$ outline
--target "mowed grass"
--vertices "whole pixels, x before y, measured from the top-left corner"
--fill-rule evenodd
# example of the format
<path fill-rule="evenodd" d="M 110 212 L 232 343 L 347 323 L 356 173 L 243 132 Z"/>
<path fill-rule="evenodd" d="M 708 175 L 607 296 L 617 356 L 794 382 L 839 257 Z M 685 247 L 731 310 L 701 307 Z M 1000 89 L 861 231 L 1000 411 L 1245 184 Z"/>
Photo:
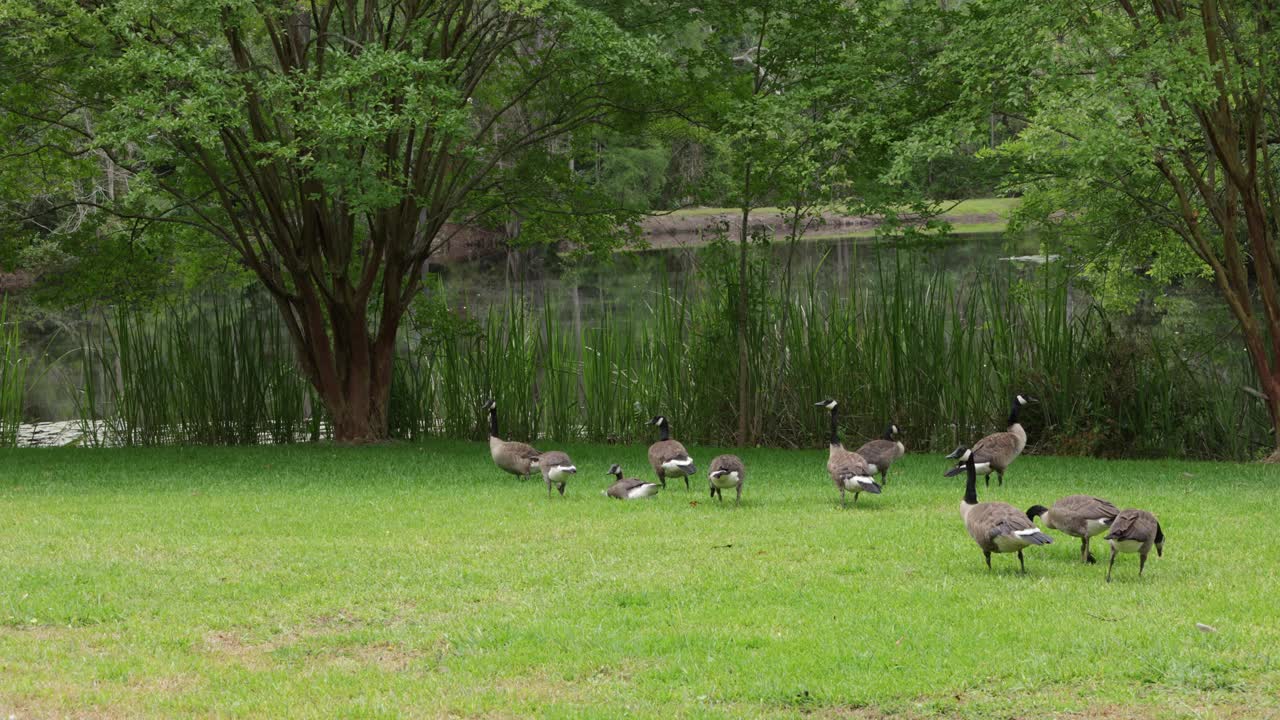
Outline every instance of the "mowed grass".
<path fill-rule="evenodd" d="M 368 448 L 304 447 L 213 449 L 3 451 L 0 458 L 0 709 L 2 717 L 795 717 L 1265 717 L 1277 715 L 1280 680 L 1280 543 L 1275 542 L 1278 471 L 1264 466 L 1176 462 L 1121 462 L 1025 457 L 1010 469 L 1006 485 L 979 494 L 1023 507 L 1082 491 L 1158 512 L 1168 537 L 1165 558 L 1153 557 L 1139 580 L 1136 556 L 1121 556 L 1112 585 L 1104 584 L 1105 565 L 1077 565 L 1078 541 L 1055 534 L 1055 545 L 1028 551 L 1026 577 L 1013 556 L 996 556 L 990 573 L 957 516 L 963 481 L 940 477 L 948 462 L 937 456 L 909 456 L 893 469 L 886 492 L 842 511 L 823 468 L 826 451 L 742 450 L 750 475 L 741 509 L 708 500 L 704 472 L 716 448 L 692 448 L 701 469 L 688 495 L 680 481 L 653 500 L 623 503 L 601 497 L 610 461 L 644 477 L 644 447 L 567 446 L 581 470 L 562 498 L 548 499 L 540 481 L 521 481 L 493 469 L 484 443 L 431 443 Z"/>

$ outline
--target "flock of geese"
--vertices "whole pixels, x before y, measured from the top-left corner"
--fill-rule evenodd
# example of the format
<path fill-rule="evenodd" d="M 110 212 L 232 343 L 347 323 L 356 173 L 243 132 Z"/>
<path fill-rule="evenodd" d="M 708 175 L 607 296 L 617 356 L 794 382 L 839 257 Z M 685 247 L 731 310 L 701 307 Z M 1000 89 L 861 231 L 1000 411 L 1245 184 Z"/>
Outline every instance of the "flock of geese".
<path fill-rule="evenodd" d="M 977 501 L 977 475 L 983 475 L 988 488 L 993 471 L 1002 487 L 1005 472 L 1026 447 L 1027 437 L 1018 417 L 1022 408 L 1035 400 L 1019 394 L 1013 400 L 1006 430 L 988 435 L 969 447 L 961 446 L 946 457 L 958 461 L 943 476 L 967 475 L 960 510 L 967 532 L 982 551 L 989 570 L 993 553 L 1017 553 L 1022 573 L 1026 572 L 1023 549 L 1054 542 L 1036 523 L 1081 539 L 1081 562 L 1096 563 L 1089 548 L 1091 538 L 1106 531 L 1111 551 L 1106 578 L 1110 583 L 1117 553 L 1139 554 L 1141 577 L 1152 546 L 1162 557 L 1165 534 L 1153 513 L 1138 509 L 1121 510 L 1104 499 L 1086 495 L 1072 495 L 1059 499 L 1050 507 L 1035 505 L 1024 512 L 1007 503 Z M 896 425 L 889 425 L 882 438 L 869 441 L 854 451 L 847 450 L 838 437 L 838 402 L 830 398 L 814 404 L 830 412 L 829 452 L 826 468 L 845 506 L 846 493 L 852 493 L 855 507 L 860 493 L 882 494 L 889 468 L 906 453 Z M 616 480 L 603 493 L 618 500 L 648 499 L 666 487 L 667 478 L 683 477 L 687 491 L 698 468 L 682 443 L 671 438 L 669 421 L 658 415 L 649 422 L 658 428 L 660 439 L 648 448 L 648 458 L 658 482 L 625 477 L 621 466 L 615 462 L 606 473 Z M 539 470 L 550 498 L 553 486 L 563 496 L 567 480 L 578 471 L 570 457 L 562 451 L 542 452 L 525 443 L 502 440 L 499 436 L 496 400 L 486 404 L 489 422 L 489 442 L 492 459 L 499 469 L 524 478 Z M 725 454 L 713 458 L 708 473 L 709 496 L 723 500 L 723 490 L 735 490 L 735 505 L 740 503 L 746 475 L 745 465 L 737 455 Z"/>

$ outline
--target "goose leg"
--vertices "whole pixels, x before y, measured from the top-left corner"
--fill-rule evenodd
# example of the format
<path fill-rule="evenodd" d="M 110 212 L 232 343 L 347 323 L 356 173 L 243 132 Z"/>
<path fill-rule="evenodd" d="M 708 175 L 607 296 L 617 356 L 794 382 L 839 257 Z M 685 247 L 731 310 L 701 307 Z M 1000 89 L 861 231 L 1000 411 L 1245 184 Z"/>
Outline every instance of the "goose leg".
<path fill-rule="evenodd" d="M 551 497 L 551 493 L 552 483 L 548 477 L 545 481 L 548 496 L 549 500 Z"/>
<path fill-rule="evenodd" d="M 1145 567 L 1145 561 L 1146 563 L 1148 552 L 1144 552 L 1140 554 L 1140 570 L 1139 575 L 1142 576 L 1143 571 Z"/>
<path fill-rule="evenodd" d="M 741 483 L 736 487 L 736 492 L 735 507 L 740 505 L 742 491 L 742 487 Z"/>
<path fill-rule="evenodd" d="M 1111 550 L 1110 562 L 1109 562 L 1106 580 L 1108 583 L 1111 582 L 1111 578 L 1112 570 L 1116 556 L 1116 550 L 1114 545 L 1112 545 Z"/>
<path fill-rule="evenodd" d="M 1020 564 L 1021 571 L 1024 575 L 1026 573 L 1025 564 L 1024 558 L 1022 549 L 1017 553 Z"/>
<path fill-rule="evenodd" d="M 854 492 L 854 499 L 853 503 L 855 508 L 860 494 L 860 492 Z"/>
<path fill-rule="evenodd" d="M 883 487 L 887 486 L 887 470 L 885 470 L 880 473 L 881 475 L 881 486 Z"/>
<path fill-rule="evenodd" d="M 990 473 L 989 473 L 984 476 L 984 478 L 985 486 L 989 488 L 989 485 Z"/>
<path fill-rule="evenodd" d="M 984 557 L 989 571 L 992 570 L 991 559 L 991 552 L 984 550 Z"/>
<path fill-rule="evenodd" d="M 716 497 L 716 488 L 713 486 L 709 486 L 709 495 L 712 499 Z"/>
<path fill-rule="evenodd" d="M 563 497 L 565 491 L 566 483 L 562 482 L 558 484 L 558 490 L 561 497 Z"/>
<path fill-rule="evenodd" d="M 1003 470 L 999 470 L 998 473 L 998 485 L 1001 486 L 1003 485 Z"/>
<path fill-rule="evenodd" d="M 665 474 L 661 472 L 657 472 L 657 476 L 662 488 L 665 489 L 666 485 Z"/>
<path fill-rule="evenodd" d="M 689 477 L 688 475 L 684 475 L 684 480 L 686 484 L 686 491 L 688 492 L 690 489 L 690 484 Z"/>
<path fill-rule="evenodd" d="M 840 489 L 841 507 L 843 508 L 845 507 L 846 491 L 842 486 Z"/>

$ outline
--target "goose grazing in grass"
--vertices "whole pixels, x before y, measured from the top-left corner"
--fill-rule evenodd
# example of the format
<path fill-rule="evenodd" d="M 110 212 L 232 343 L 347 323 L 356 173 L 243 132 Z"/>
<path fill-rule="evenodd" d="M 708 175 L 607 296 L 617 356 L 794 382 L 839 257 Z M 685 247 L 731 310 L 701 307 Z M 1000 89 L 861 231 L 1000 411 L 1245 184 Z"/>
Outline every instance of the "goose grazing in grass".
<path fill-rule="evenodd" d="M 696 467 L 693 460 L 680 442 L 670 439 L 669 423 L 664 416 L 655 416 L 650 422 L 659 428 L 660 440 L 649 447 L 648 456 L 651 465 L 664 489 L 665 489 L 667 476 L 684 477 L 687 491 L 690 486 L 688 477 L 696 473 Z"/>
<path fill-rule="evenodd" d="M 1089 549 L 1090 538 L 1105 531 L 1116 517 L 1119 511 L 1112 503 L 1096 497 L 1084 495 L 1071 495 L 1057 500 L 1050 509 L 1037 504 L 1027 510 L 1027 517 L 1034 522 L 1039 517 L 1047 528 L 1061 531 L 1071 536 L 1081 538 L 1081 562 L 1094 564 L 1096 560 Z"/>
<path fill-rule="evenodd" d="M 566 480 L 576 473 L 576 468 L 568 455 L 560 451 L 550 451 L 542 454 L 539 458 L 539 467 L 547 487 L 548 497 L 551 498 L 551 489 L 554 484 L 557 488 L 560 495 L 564 495 Z"/>
<path fill-rule="evenodd" d="M 896 439 L 899 429 L 895 424 L 890 424 L 886 430 L 882 438 L 869 441 L 855 451 L 866 460 L 872 475 L 879 473 L 881 477 L 881 486 L 887 486 L 887 472 L 892 463 L 905 454 L 905 445 Z"/>
<path fill-rule="evenodd" d="M 857 453 L 846 450 L 839 441 L 837 413 L 838 402 L 831 398 L 814 404 L 830 410 L 830 425 L 829 454 L 827 469 L 833 482 L 841 494 L 841 507 L 845 506 L 846 491 L 854 493 L 855 506 L 860 493 L 880 494 L 882 489 L 874 480 L 872 471 L 866 459 Z"/>
<path fill-rule="evenodd" d="M 1162 529 L 1156 517 L 1151 512 L 1135 509 L 1127 509 L 1120 512 L 1111 524 L 1111 530 L 1105 538 L 1110 542 L 1111 554 L 1106 580 L 1110 583 L 1112 571 L 1117 553 L 1138 553 L 1140 557 L 1140 565 L 1139 576 L 1141 576 L 1151 547 L 1155 546 L 1158 556 L 1162 556 L 1164 537 Z"/>
<path fill-rule="evenodd" d="M 718 497 L 723 502 L 722 489 L 736 488 L 735 506 L 740 505 L 743 484 L 745 479 L 745 468 L 740 458 L 731 454 L 724 454 L 714 458 L 710 465 L 709 478 L 710 493 L 711 497 Z"/>
<path fill-rule="evenodd" d="M 990 434 L 975 443 L 971 449 L 977 468 L 977 472 L 985 476 L 985 483 L 989 488 L 989 476 L 994 470 L 998 475 L 999 483 L 1002 487 L 1004 472 L 1020 454 L 1026 446 L 1027 439 L 1025 431 L 1018 419 L 1021 408 L 1036 399 L 1017 394 L 1013 400 L 1007 431 Z M 960 460 L 945 476 L 952 477 L 965 471 L 964 461 Z M 963 446 L 946 457 L 950 459 L 959 459 Z"/>
<path fill-rule="evenodd" d="M 658 483 L 645 482 L 635 478 L 624 479 L 621 467 L 615 463 L 610 468 L 607 474 L 615 477 L 616 481 L 603 492 L 606 496 L 622 500 L 628 500 L 646 498 L 656 495 L 661 488 Z"/>
<path fill-rule="evenodd" d="M 991 570 L 991 554 L 1016 552 L 1020 563 L 1021 571 L 1026 574 L 1023 549 L 1029 546 L 1051 544 L 1054 540 L 1045 534 L 1022 512 L 1008 503 L 979 503 L 976 494 L 977 469 L 973 451 L 967 448 L 962 450 L 961 461 L 965 466 L 967 474 L 965 494 L 960 506 L 961 515 L 968 532 L 983 552 L 987 566 Z"/>
<path fill-rule="evenodd" d="M 527 444 L 516 442 L 504 441 L 498 437 L 497 400 L 490 400 L 485 406 L 489 420 L 489 442 L 492 459 L 497 467 L 509 473 L 525 478 L 538 466 L 539 451 Z"/>

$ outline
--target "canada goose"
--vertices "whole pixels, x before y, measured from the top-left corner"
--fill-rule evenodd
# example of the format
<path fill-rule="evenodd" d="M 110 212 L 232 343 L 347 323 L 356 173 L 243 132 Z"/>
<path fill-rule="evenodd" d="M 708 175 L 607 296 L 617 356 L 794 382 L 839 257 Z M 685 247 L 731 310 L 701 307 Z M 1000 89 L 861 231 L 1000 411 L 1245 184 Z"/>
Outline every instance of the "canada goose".
<path fill-rule="evenodd" d="M 1052 538 L 1045 534 L 1024 514 L 1016 508 L 1006 503 L 978 503 L 976 492 L 977 470 L 973 450 L 963 449 L 961 459 L 966 468 L 967 474 L 965 494 L 960 506 L 961 515 L 969 534 L 983 551 L 987 566 L 991 570 L 991 553 L 1017 552 L 1022 572 L 1026 572 L 1022 548 L 1034 545 L 1044 545 L 1053 543 Z"/>
<path fill-rule="evenodd" d="M 529 445 L 523 443 L 503 441 L 498 436 L 498 425 L 496 405 L 496 400 L 490 400 L 485 406 L 489 419 L 489 441 L 491 456 L 494 462 L 500 469 L 525 479 L 538 464 L 539 451 Z"/>
<path fill-rule="evenodd" d="M 1047 528 L 1059 530 L 1073 537 L 1081 538 L 1081 561 L 1087 563 L 1097 562 L 1089 549 L 1090 538 L 1106 530 L 1117 515 L 1118 510 L 1112 503 L 1096 497 L 1084 495 L 1072 495 L 1058 499 L 1050 509 L 1037 504 L 1027 510 L 1027 517 L 1034 522 L 1040 516 Z"/>
<path fill-rule="evenodd" d="M 977 471 L 985 476 L 985 483 L 989 488 L 989 476 L 993 470 L 998 474 L 999 484 L 1003 485 L 1003 473 L 1020 454 L 1025 447 L 1027 440 L 1025 431 L 1018 420 L 1019 413 L 1022 407 L 1036 399 L 1016 394 L 1012 404 L 1007 431 L 990 434 L 975 443 L 971 449 L 975 459 Z M 960 461 L 944 476 L 952 477 L 965 471 L 964 462 Z M 958 448 L 946 458 L 959 459 L 962 448 Z"/>
<path fill-rule="evenodd" d="M 877 473 L 881 474 L 881 486 L 887 486 L 887 472 L 892 463 L 905 454 L 905 448 L 902 442 L 895 440 L 899 430 L 895 424 L 890 424 L 882 438 L 869 441 L 855 451 L 866 460 L 870 470 L 873 475 Z"/>
<path fill-rule="evenodd" d="M 1106 580 L 1110 583 L 1112 570 L 1117 553 L 1138 553 L 1140 557 L 1140 577 L 1144 569 L 1148 554 L 1153 544 L 1156 548 L 1158 556 L 1162 556 L 1164 537 L 1162 529 L 1156 517 L 1151 512 L 1135 509 L 1125 509 L 1118 514 L 1111 524 L 1111 530 L 1105 538 L 1110 542 L 1111 554 Z"/>
<path fill-rule="evenodd" d="M 607 496 L 622 500 L 638 499 L 651 497 L 657 494 L 660 489 L 659 483 L 649 483 L 633 478 L 624 480 L 621 466 L 615 463 L 610 468 L 607 474 L 614 476 L 617 480 L 603 493 Z"/>
<path fill-rule="evenodd" d="M 710 495 L 723 501 L 722 489 L 736 488 L 735 506 L 740 504 L 743 484 L 745 480 L 745 468 L 740 458 L 731 454 L 724 454 L 713 459 L 710 466 L 709 477 Z"/>
<path fill-rule="evenodd" d="M 550 499 L 552 484 L 556 485 L 560 495 L 564 496 L 565 484 L 567 479 L 576 473 L 576 468 L 568 455 L 560 451 L 550 451 L 541 455 L 539 459 L 539 466 L 547 488 L 548 495 Z"/>
<path fill-rule="evenodd" d="M 684 477 L 687 491 L 689 488 L 689 476 L 696 473 L 696 466 L 683 445 L 677 441 L 670 439 L 669 423 L 664 416 L 655 416 L 650 422 L 660 429 L 660 440 L 649 447 L 648 456 L 651 465 L 664 489 L 667 475 Z"/>
<path fill-rule="evenodd" d="M 874 482 L 873 473 L 865 459 L 857 453 L 846 450 L 839 441 L 837 413 L 838 402 L 832 399 L 818 402 L 814 405 L 826 408 L 830 411 L 830 425 L 829 454 L 827 469 L 835 485 L 840 491 L 842 508 L 845 504 L 846 491 L 853 491 L 855 506 L 860 492 L 881 494 L 881 486 Z"/>

